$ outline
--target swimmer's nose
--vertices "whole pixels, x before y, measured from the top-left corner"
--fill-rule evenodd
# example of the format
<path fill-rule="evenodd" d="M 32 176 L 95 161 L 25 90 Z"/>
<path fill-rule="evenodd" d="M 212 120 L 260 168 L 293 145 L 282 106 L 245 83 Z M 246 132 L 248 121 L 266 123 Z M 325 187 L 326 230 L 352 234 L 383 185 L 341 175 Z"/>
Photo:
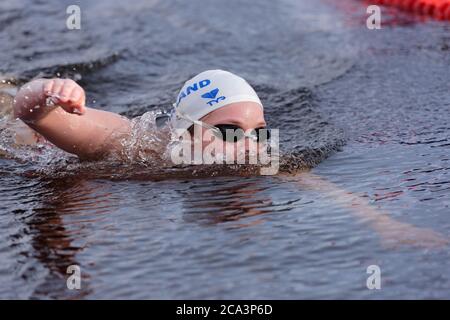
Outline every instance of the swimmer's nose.
<path fill-rule="evenodd" d="M 244 143 L 246 153 L 248 151 L 256 151 L 258 146 L 258 144 L 255 139 L 249 137 L 245 137 Z"/>

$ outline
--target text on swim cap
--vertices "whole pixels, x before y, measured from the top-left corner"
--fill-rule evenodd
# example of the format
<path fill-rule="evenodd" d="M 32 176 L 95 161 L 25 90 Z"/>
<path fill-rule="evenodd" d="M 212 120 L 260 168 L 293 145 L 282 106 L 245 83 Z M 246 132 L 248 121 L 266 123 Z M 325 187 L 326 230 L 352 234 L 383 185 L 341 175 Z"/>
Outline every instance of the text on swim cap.
<path fill-rule="evenodd" d="M 208 79 L 205 79 L 191 85 L 187 86 L 187 88 L 181 92 L 178 98 L 177 103 L 177 107 L 181 100 L 189 95 L 190 95 L 191 92 L 194 92 L 209 85 L 212 82 Z"/>

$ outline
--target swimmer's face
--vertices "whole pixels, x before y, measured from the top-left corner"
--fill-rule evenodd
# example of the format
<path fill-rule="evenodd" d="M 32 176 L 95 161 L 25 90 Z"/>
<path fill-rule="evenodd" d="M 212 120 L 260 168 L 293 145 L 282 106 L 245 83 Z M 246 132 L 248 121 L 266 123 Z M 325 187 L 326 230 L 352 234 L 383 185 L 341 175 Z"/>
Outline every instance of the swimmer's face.
<path fill-rule="evenodd" d="M 252 130 L 266 127 L 266 123 L 263 110 L 260 105 L 254 102 L 239 102 L 229 104 L 208 114 L 201 119 L 201 121 L 214 126 L 223 125 L 232 125 L 240 128 L 246 133 L 252 132 Z M 250 152 L 259 152 L 261 146 L 255 141 L 246 137 L 236 142 L 228 142 L 214 137 L 210 130 L 196 127 L 196 130 L 202 130 L 203 134 L 202 148 L 209 148 L 214 147 L 218 150 L 222 150 L 228 155 L 234 152 L 234 158 L 236 159 L 238 153 L 243 151 Z"/>

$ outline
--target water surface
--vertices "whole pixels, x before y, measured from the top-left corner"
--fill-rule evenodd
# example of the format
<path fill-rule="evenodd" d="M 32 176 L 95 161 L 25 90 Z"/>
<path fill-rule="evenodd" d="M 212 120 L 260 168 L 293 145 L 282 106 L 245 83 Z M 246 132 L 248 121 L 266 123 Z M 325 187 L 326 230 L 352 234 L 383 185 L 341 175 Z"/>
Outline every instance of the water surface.
<path fill-rule="evenodd" d="M 77 159 L 46 145 L 31 148 L 15 146 L 8 118 L 1 117 L 0 164 L 0 298 L 184 298 L 188 299 L 241 298 L 299 299 L 304 298 L 450 298 L 450 257 L 448 246 L 432 247 L 416 242 L 390 241 L 352 207 L 335 199 L 331 193 L 304 182 L 305 169 L 343 191 L 361 197 L 368 206 L 399 222 L 449 237 L 450 171 L 449 24 L 429 21 L 384 9 L 383 30 L 372 31 L 365 28 L 365 8 L 357 1 L 260 1 L 257 5 L 242 1 L 132 1 L 79 1 L 82 12 L 82 30 L 70 31 L 65 28 L 65 8 L 71 1 L 21 1 L 3 1 L 0 5 L 0 57 L 2 78 L 10 82 L 9 91 L 35 77 L 72 77 L 86 89 L 89 106 L 121 113 L 130 117 L 169 107 L 184 81 L 204 69 L 221 68 L 238 73 L 254 85 L 266 107 L 268 125 L 279 129 L 286 166 L 282 169 L 295 175 L 259 176 L 220 175 L 212 177 L 159 173 L 151 164 L 79 163 Z M 378 264 L 382 272 L 382 289 L 373 291 L 366 289 L 366 266 Z M 82 290 L 72 291 L 66 288 L 67 266 L 75 264 L 82 268 Z"/>

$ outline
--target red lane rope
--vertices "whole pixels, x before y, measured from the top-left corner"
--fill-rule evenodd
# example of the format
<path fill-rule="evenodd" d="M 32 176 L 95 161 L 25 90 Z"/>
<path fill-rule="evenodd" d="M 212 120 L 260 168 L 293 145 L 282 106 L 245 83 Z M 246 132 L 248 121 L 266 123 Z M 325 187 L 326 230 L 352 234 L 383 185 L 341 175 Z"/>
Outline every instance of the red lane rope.
<path fill-rule="evenodd" d="M 397 7 L 397 8 L 418 14 L 431 16 L 437 19 L 442 20 L 446 20 L 450 21 L 450 0 L 369 0 L 370 4 L 377 4 Z"/>

